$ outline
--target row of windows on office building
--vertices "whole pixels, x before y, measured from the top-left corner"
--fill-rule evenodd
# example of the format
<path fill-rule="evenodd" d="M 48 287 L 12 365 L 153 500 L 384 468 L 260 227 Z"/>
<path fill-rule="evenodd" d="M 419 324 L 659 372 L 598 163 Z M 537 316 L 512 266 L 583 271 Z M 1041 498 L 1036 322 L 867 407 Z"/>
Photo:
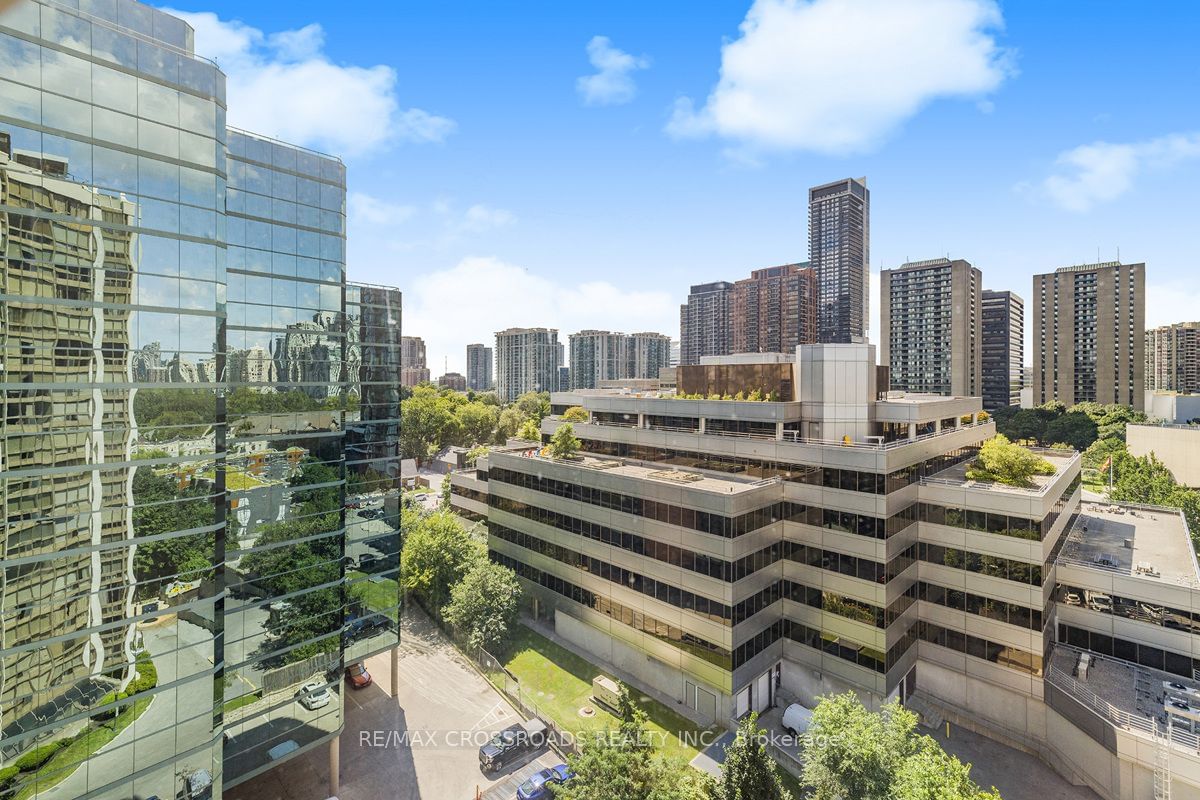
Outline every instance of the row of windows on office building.
<path fill-rule="evenodd" d="M 918 482 L 921 478 L 933 475 L 949 467 L 975 457 L 979 446 L 962 447 L 890 473 L 881 473 L 783 462 L 694 451 L 671 449 L 617 442 L 607 442 L 591 439 L 581 439 L 581 448 L 588 453 L 635 459 L 751 476 L 759 478 L 780 477 L 790 482 L 876 494 L 888 494 Z"/>
<path fill-rule="evenodd" d="M 1138 621 L 1146 624 L 1164 627 L 1196 634 L 1200 634 L 1200 612 L 1178 609 L 1160 605 L 1145 601 L 1122 597 L 1062 584 L 1057 584 L 1056 589 L 1056 599 L 1064 605 L 1083 607 L 1095 611 Z"/>
<path fill-rule="evenodd" d="M 1174 674 L 1194 680 L 1196 670 L 1200 670 L 1200 659 L 1193 659 L 1187 655 L 1077 627 L 1059 623 L 1057 627 L 1057 640 L 1068 645 Z"/>
<path fill-rule="evenodd" d="M 1046 614 L 1042 611 L 1018 604 L 921 581 L 919 585 L 918 596 L 921 600 L 1015 626 L 1042 632 Z"/>
<path fill-rule="evenodd" d="M 945 506 L 923 502 L 919 504 L 919 518 L 923 522 L 1031 540 L 1041 541 L 1052 529 L 1080 484 L 1080 477 L 1076 476 L 1046 515 L 1040 520 L 1011 515 Z"/>
<path fill-rule="evenodd" d="M 492 507 L 574 534 L 724 581 L 738 581 L 784 558 L 801 563 L 876 583 L 885 583 L 904 571 L 914 558 L 941 565 L 1028 585 L 1040 586 L 1042 582 L 1041 565 L 926 543 L 915 545 L 885 564 L 867 558 L 852 556 L 797 542 L 784 541 L 776 543 L 734 561 L 730 561 L 604 526 L 507 498 L 492 495 L 490 499 Z M 462 490 L 483 496 L 472 490 Z"/>
<path fill-rule="evenodd" d="M 491 468 L 490 474 L 493 480 L 650 519 L 728 538 L 735 538 L 779 521 L 786 520 L 883 540 L 900 532 L 916 521 L 917 505 L 913 504 L 886 518 L 822 508 L 783 501 L 734 517 L 711 513 L 558 480 L 500 468 Z M 496 502 L 496 494 L 491 492 L 491 504 Z"/>

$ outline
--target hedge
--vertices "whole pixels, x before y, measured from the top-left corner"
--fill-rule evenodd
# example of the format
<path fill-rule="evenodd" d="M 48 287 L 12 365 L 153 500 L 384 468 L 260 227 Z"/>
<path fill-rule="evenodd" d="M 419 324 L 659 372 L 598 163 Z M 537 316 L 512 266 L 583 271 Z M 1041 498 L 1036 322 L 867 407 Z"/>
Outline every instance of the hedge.
<path fill-rule="evenodd" d="M 26 772 L 34 771 L 46 763 L 59 749 L 67 744 L 69 740 L 64 739 L 36 747 L 18 758 L 13 764 L 19 771 Z"/>

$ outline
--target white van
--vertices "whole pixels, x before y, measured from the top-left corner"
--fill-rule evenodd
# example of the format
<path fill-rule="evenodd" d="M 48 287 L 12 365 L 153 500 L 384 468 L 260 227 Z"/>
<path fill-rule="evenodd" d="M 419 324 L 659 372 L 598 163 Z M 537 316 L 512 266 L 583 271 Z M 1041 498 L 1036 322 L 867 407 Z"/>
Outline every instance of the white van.
<path fill-rule="evenodd" d="M 811 723 L 812 711 L 799 704 L 793 703 L 786 708 L 782 717 L 782 729 L 791 736 L 796 737 L 806 733 Z"/>

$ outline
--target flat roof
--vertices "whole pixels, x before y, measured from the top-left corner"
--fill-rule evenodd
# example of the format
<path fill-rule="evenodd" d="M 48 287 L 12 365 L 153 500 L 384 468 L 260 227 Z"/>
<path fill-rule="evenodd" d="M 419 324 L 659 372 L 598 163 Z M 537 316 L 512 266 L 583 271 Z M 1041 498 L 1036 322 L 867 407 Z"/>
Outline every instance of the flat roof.
<path fill-rule="evenodd" d="M 1025 496 L 1044 494 L 1049 488 L 1079 456 L 1075 451 L 1062 451 L 1034 450 L 1037 454 L 1045 458 L 1055 467 L 1055 473 L 1051 475 L 1036 475 L 1031 477 L 1032 486 L 1027 488 L 992 482 L 982 482 L 967 478 L 966 473 L 972 462 L 968 460 L 951 466 L 922 481 L 928 484 L 954 486 L 1015 494 Z"/>
<path fill-rule="evenodd" d="M 1142 579 L 1161 581 L 1200 589 L 1200 574 L 1186 524 L 1180 512 L 1172 509 L 1104 503 L 1084 502 L 1058 558 L 1074 564 Z"/>
<path fill-rule="evenodd" d="M 642 462 L 625 458 L 583 455 L 569 460 L 562 460 L 536 455 L 534 459 L 642 480 L 647 480 L 674 485 L 679 487 L 727 495 L 749 491 L 770 483 L 772 479 L 761 480 L 728 476 L 711 471 L 692 468 L 680 468 L 669 464 Z"/>

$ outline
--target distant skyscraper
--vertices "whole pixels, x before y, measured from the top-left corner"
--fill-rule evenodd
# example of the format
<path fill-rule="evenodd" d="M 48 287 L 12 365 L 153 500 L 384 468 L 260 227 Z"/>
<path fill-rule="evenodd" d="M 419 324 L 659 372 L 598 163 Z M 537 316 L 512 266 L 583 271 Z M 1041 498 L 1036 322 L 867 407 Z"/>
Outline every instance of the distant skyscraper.
<path fill-rule="evenodd" d="M 681 348 L 680 364 L 699 364 L 702 356 L 730 354 L 731 340 L 730 315 L 733 283 L 718 281 L 710 283 L 692 286 L 687 302 L 680 307 Z"/>
<path fill-rule="evenodd" d="M 467 389 L 467 378 L 463 374 L 452 372 L 448 372 L 438 378 L 438 385 L 443 388 L 447 388 L 456 391 L 461 391 L 465 392 Z"/>
<path fill-rule="evenodd" d="M 474 391 L 483 391 L 491 389 L 493 385 L 493 349 L 480 343 L 474 343 L 467 346 L 467 389 Z"/>
<path fill-rule="evenodd" d="M 984 290 L 982 308 L 982 389 L 983 407 L 989 410 L 1005 406 L 1020 405 L 1020 392 L 1023 387 L 1024 301 L 1015 292 Z"/>
<path fill-rule="evenodd" d="M 1033 277 L 1033 404 L 1038 405 L 1057 400 L 1069 406 L 1083 401 L 1123 404 L 1142 411 L 1145 398 L 1145 264 L 1104 263 L 1072 266 Z"/>
<path fill-rule="evenodd" d="M 891 389 L 959 396 L 978 396 L 981 389 L 982 273 L 966 260 L 937 259 L 907 263 L 896 269 L 881 271 L 880 362 L 889 367 Z"/>
<path fill-rule="evenodd" d="M 531 391 L 556 391 L 559 386 L 559 373 L 560 348 L 557 329 L 537 328 L 512 328 L 496 333 L 496 346 L 495 350 L 497 391 L 502 401 L 511 402 L 523 393 Z"/>
<path fill-rule="evenodd" d="M 1146 390 L 1187 393 L 1200 393 L 1200 322 L 1185 322 L 1146 330 Z"/>
<path fill-rule="evenodd" d="M 426 347 L 422 338 L 414 336 L 403 336 L 401 340 L 402 344 L 401 350 L 402 356 L 401 381 L 403 386 L 410 387 L 430 381 L 430 373 L 426 360 Z"/>
<path fill-rule="evenodd" d="M 658 378 L 660 370 L 671 365 L 671 339 L 663 334 L 651 332 L 632 333 L 628 338 L 628 362 L 626 372 L 626 377 L 638 379 L 645 378 Z"/>
<path fill-rule="evenodd" d="M 809 192 L 809 243 L 810 263 L 816 273 L 817 289 L 818 339 L 825 343 L 845 343 L 866 336 L 869 323 L 869 193 L 866 186 L 866 178 L 842 180 L 811 188 Z"/>
<path fill-rule="evenodd" d="M 669 355 L 670 361 L 669 366 L 674 367 L 680 365 L 681 353 L 681 341 L 677 339 L 670 341 L 670 346 Z"/>
<path fill-rule="evenodd" d="M 750 277 L 736 282 L 732 293 L 730 319 L 730 353 L 771 352 L 793 353 L 797 345 L 815 343 L 817 333 L 815 272 L 805 264 L 790 264 L 752 271 Z"/>
<path fill-rule="evenodd" d="M 627 376 L 628 354 L 628 337 L 621 333 L 593 330 L 585 330 L 569 336 L 569 369 L 572 388 L 597 388 L 601 381 L 616 380 Z"/>

